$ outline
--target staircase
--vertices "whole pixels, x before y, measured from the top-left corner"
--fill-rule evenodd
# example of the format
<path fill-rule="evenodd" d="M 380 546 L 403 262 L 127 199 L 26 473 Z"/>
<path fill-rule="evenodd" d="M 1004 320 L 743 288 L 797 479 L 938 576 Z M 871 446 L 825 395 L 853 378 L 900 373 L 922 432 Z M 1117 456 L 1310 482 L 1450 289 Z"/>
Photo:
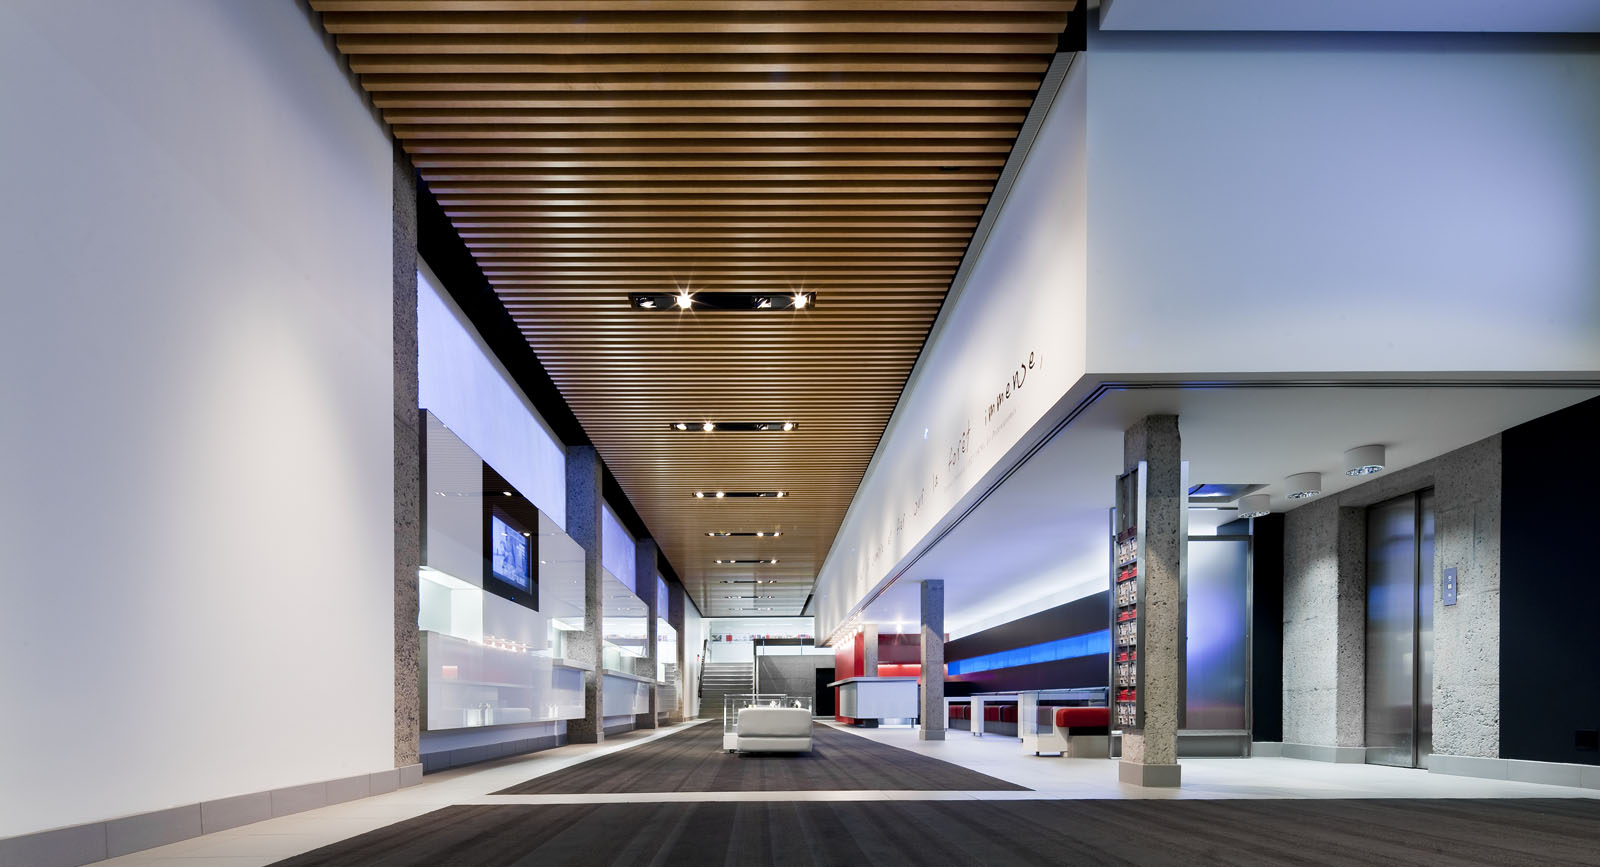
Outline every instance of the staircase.
<path fill-rule="evenodd" d="M 754 665 L 750 662 L 738 663 L 708 663 L 703 666 L 699 716 L 708 719 L 721 719 L 724 706 L 724 696 L 732 694 L 747 694 L 753 691 Z"/>

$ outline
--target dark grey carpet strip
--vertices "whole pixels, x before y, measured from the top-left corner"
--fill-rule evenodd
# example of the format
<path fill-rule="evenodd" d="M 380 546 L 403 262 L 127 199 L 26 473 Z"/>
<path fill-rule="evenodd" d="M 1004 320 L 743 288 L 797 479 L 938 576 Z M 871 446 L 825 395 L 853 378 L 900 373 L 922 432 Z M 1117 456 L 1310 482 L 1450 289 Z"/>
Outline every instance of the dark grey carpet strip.
<path fill-rule="evenodd" d="M 527 781 L 494 794 L 557 794 L 855 790 L 1004 790 L 1029 791 L 1024 787 L 947 762 L 819 725 L 813 727 L 813 751 L 808 754 L 741 755 L 723 752 L 721 723 L 711 722 Z"/>
<path fill-rule="evenodd" d="M 1311 865 L 1600 865 L 1600 802 L 1592 800 L 1500 800 L 956 801 L 758 802 L 671 802 L 646 804 L 454 806 L 279 862 L 281 866 L 482 867 L 552 865 L 976 865 Z"/>

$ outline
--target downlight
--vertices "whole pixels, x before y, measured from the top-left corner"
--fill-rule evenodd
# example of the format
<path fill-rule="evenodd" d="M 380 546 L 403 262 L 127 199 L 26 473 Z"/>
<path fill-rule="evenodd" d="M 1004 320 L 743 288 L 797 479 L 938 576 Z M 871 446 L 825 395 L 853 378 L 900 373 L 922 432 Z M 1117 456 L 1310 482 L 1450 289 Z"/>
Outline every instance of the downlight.
<path fill-rule="evenodd" d="M 1238 518 L 1256 518 L 1271 514 L 1270 496 L 1266 494 L 1254 494 L 1242 497 L 1238 504 Z"/>
<path fill-rule="evenodd" d="M 796 422 L 783 420 L 764 421 L 678 421 L 669 423 L 669 430 L 681 432 L 761 433 L 791 432 L 799 429 L 800 425 Z"/>
<path fill-rule="evenodd" d="M 683 291 L 675 293 L 636 293 L 629 296 L 630 305 L 637 310 L 666 313 L 692 310 L 698 312 L 752 312 L 767 313 L 810 309 L 817 305 L 816 293 L 802 292 L 787 294 L 733 292 L 703 292 L 691 293 Z"/>
<path fill-rule="evenodd" d="M 1385 469 L 1386 461 L 1386 448 L 1381 445 L 1366 445 L 1348 450 L 1345 454 L 1346 476 L 1363 476 L 1379 473 Z"/>
<path fill-rule="evenodd" d="M 1322 490 L 1321 474 L 1314 472 L 1290 475 L 1286 480 L 1287 494 L 1288 498 L 1296 500 L 1312 498 L 1320 494 Z"/>

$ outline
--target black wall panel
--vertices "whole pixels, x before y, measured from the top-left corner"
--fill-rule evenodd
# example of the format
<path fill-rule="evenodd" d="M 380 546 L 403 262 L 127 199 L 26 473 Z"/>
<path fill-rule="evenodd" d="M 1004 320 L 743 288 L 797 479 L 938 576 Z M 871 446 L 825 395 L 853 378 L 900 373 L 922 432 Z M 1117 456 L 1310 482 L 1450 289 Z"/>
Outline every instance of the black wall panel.
<path fill-rule="evenodd" d="M 1595 540 L 1600 524 L 1600 399 L 1594 399 L 1506 431 L 1503 436 L 1500 675 L 1501 756 L 1505 758 L 1600 765 L 1593 734 L 1600 729 L 1600 571 Z"/>

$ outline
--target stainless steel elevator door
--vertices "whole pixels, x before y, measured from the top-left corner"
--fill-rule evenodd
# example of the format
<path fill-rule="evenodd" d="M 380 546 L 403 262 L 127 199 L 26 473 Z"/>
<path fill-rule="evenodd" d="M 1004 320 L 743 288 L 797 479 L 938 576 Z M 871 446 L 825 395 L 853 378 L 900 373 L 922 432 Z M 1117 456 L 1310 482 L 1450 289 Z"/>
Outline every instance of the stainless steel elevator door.
<path fill-rule="evenodd" d="M 1367 514 L 1367 598 L 1365 743 L 1368 763 L 1417 768 L 1431 748 L 1432 636 L 1432 527 L 1432 492 L 1408 495 L 1370 507 Z"/>

